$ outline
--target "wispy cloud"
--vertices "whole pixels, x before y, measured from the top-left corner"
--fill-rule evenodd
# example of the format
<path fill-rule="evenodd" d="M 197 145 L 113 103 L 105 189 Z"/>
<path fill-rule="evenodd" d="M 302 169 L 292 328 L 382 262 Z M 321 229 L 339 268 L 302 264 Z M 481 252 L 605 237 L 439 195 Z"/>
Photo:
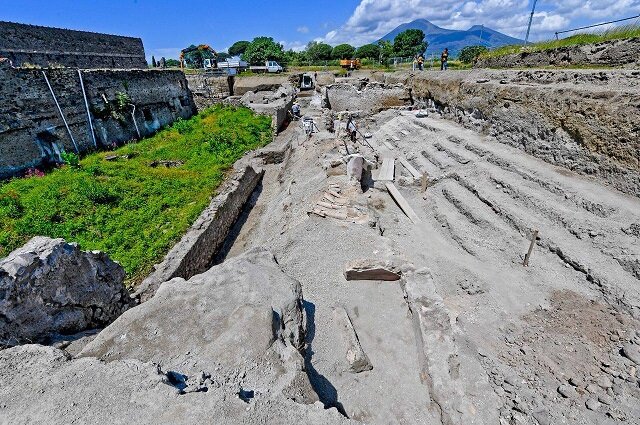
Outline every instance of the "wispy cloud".
<path fill-rule="evenodd" d="M 297 32 L 304 34 L 310 33 L 309 32 L 309 28 L 306 26 L 301 26 L 297 28 Z"/>
<path fill-rule="evenodd" d="M 430 0 L 361 0 L 352 14 L 342 26 L 329 30 L 322 39 L 330 44 L 349 43 L 358 46 L 377 40 L 399 25 L 421 18 L 427 19 L 437 25 L 453 29 L 465 29 L 477 24 L 482 24 L 517 38 L 524 38 L 530 12 L 531 4 L 530 0 L 441 0 L 437 2 Z M 564 0 L 560 2 L 552 0 L 543 0 L 538 2 L 538 9 L 534 16 L 532 28 L 532 38 L 537 39 L 549 38 L 555 31 L 577 26 L 586 20 L 590 21 L 624 17 L 640 13 L 640 0 Z"/>

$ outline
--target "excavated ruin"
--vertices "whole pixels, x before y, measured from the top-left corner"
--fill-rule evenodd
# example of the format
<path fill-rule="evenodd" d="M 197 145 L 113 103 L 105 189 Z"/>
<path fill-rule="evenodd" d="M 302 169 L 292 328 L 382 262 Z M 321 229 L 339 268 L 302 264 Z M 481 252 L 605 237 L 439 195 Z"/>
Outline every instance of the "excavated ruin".
<path fill-rule="evenodd" d="M 640 423 L 640 280 L 639 79 L 636 71 L 475 71 L 456 73 L 357 74 L 345 79 L 326 78 L 313 93 L 298 97 L 305 119 L 289 123 L 270 146 L 241 160 L 229 184 L 137 292 L 141 301 L 100 332 L 72 346 L 23 345 L 0 351 L 0 380 L 13 384 L 0 386 L 0 418 L 9 423 L 262 423 L 475 424 Z M 280 87 L 260 88 L 261 82 L 244 81 L 246 102 L 280 99 Z M 359 127 L 354 141 L 347 135 L 349 116 Z"/>

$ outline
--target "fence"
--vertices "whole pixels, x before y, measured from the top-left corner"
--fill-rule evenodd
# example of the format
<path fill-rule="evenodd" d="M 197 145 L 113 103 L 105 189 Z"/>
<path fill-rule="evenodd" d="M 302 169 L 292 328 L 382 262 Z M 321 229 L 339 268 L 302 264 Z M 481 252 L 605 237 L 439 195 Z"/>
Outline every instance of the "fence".
<path fill-rule="evenodd" d="M 601 23 L 576 28 L 562 31 L 555 32 L 556 40 L 559 40 L 559 34 L 562 34 L 592 28 L 608 25 L 621 22 L 628 21 L 636 19 L 640 19 L 640 15 L 630 17 Z"/>

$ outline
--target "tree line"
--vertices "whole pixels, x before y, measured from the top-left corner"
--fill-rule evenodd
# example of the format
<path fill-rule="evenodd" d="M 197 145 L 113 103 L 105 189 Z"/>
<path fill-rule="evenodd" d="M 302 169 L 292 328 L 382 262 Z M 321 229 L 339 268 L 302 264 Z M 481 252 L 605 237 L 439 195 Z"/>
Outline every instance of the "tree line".
<path fill-rule="evenodd" d="M 225 52 L 217 52 L 217 59 L 221 61 L 234 56 L 238 56 L 251 65 L 262 65 L 265 61 L 273 60 L 294 65 L 344 59 L 365 59 L 386 64 L 393 57 L 414 57 L 425 53 L 428 46 L 424 32 L 418 29 L 409 29 L 397 35 L 392 42 L 385 40 L 357 47 L 345 43 L 334 46 L 322 42 L 314 41 L 309 42 L 303 51 L 285 50 L 282 44 L 277 42 L 271 37 L 261 36 L 255 38 L 251 41 L 245 40 L 237 41 Z M 184 57 L 188 67 L 201 68 L 204 60 L 213 58 L 213 53 L 202 50 L 192 49 Z M 482 46 L 469 46 L 462 49 L 459 59 L 466 63 L 471 63 L 482 53 L 488 50 Z M 165 63 L 167 67 L 179 66 L 179 60 L 162 58 L 161 62 Z M 154 57 L 152 65 L 156 66 Z"/>
<path fill-rule="evenodd" d="M 251 65 L 259 65 L 268 60 L 274 60 L 292 64 L 356 58 L 385 62 L 394 57 L 411 57 L 422 54 L 426 51 L 428 44 L 424 39 L 425 35 L 423 31 L 418 29 L 409 29 L 397 35 L 393 42 L 382 40 L 375 44 L 368 44 L 358 47 L 345 43 L 334 46 L 321 42 L 313 41 L 308 43 L 304 51 L 285 50 L 282 44 L 277 42 L 271 37 L 261 36 L 255 38 L 251 41 L 245 40 L 237 41 L 225 52 L 217 52 L 219 61 L 232 56 L 239 56 Z M 185 56 L 185 62 L 192 67 L 200 67 L 204 59 L 212 58 L 210 51 L 194 50 Z M 166 66 L 174 65 L 177 61 L 171 59 L 165 60 Z"/>

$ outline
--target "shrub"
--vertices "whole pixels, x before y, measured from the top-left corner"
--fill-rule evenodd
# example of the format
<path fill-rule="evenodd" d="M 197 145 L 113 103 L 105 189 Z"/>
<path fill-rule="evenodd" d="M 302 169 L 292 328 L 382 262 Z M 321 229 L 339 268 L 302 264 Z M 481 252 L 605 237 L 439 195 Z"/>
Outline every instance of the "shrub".
<path fill-rule="evenodd" d="M 68 153 L 64 151 L 61 152 L 61 157 L 64 163 L 70 166 L 75 168 L 79 167 L 79 157 L 77 154 L 73 153 Z"/>
<path fill-rule="evenodd" d="M 484 46 L 476 45 L 478 46 L 467 46 L 461 49 L 458 59 L 462 62 L 466 64 L 472 63 L 482 54 L 489 50 Z"/>

